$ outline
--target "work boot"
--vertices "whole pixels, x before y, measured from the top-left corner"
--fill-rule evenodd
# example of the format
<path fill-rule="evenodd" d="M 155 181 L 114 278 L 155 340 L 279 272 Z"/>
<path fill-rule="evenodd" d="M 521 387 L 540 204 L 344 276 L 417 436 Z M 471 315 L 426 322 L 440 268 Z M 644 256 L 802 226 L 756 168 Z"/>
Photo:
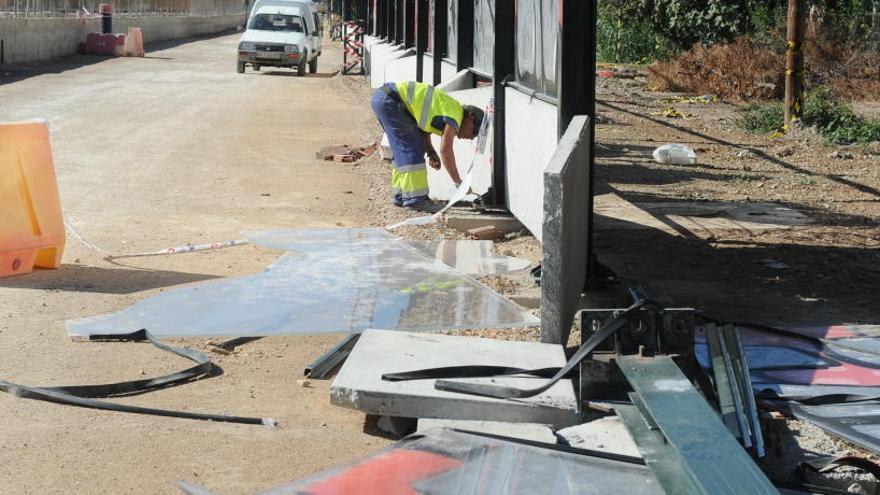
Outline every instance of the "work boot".
<path fill-rule="evenodd" d="M 394 194 L 392 198 L 392 204 L 395 206 L 400 207 L 404 206 L 404 203 L 402 199 L 402 196 L 398 193 L 399 194 Z"/>

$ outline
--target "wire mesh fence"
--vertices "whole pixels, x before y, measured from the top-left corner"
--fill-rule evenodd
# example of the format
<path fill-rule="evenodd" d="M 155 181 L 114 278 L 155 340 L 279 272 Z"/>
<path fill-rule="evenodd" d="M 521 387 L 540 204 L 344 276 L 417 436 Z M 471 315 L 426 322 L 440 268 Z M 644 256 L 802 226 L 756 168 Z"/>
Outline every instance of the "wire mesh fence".
<path fill-rule="evenodd" d="M 42 18 L 65 17 L 89 17 L 97 15 L 99 4 L 113 4 L 113 16 L 132 17 L 155 16 L 181 16 L 242 14 L 247 12 L 249 1 L 245 0 L 0 0 L 0 17 L 21 17 Z"/>

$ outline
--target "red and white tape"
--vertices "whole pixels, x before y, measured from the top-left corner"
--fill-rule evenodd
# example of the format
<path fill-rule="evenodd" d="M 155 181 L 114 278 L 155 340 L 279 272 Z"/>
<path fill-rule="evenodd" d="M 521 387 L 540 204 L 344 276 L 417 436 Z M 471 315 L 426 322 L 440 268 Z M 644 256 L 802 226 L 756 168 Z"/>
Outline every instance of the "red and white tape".
<path fill-rule="evenodd" d="M 93 250 L 104 254 L 104 260 L 110 260 L 141 257 L 163 256 L 221 249 L 231 247 L 251 244 L 250 240 L 244 239 L 230 240 L 221 242 L 197 244 L 188 244 L 170 247 L 155 251 L 124 254 L 114 254 L 109 251 L 86 240 L 74 226 L 65 219 L 64 224 L 67 231 L 76 239 L 85 246 Z"/>

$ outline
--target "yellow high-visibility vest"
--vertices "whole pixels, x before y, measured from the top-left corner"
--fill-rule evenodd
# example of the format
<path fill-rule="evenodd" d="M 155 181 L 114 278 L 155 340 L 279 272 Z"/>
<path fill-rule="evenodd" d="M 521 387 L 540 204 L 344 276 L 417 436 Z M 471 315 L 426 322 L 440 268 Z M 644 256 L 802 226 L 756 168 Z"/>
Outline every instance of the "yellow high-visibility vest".
<path fill-rule="evenodd" d="M 438 116 L 452 118 L 460 128 L 463 118 L 463 109 L 461 104 L 443 91 L 429 84 L 414 82 L 400 82 L 396 84 L 399 96 L 416 121 L 419 128 L 426 132 L 442 136 L 444 129 L 438 129 L 432 126 L 433 119 Z"/>

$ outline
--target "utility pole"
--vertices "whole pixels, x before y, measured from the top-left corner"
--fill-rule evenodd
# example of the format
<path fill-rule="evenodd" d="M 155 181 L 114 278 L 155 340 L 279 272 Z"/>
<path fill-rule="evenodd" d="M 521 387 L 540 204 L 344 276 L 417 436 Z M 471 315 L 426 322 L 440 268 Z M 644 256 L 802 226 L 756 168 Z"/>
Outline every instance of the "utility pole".
<path fill-rule="evenodd" d="M 788 129 L 793 122 L 799 121 L 803 113 L 804 99 L 804 65 L 803 42 L 805 27 L 805 0 L 788 0 L 786 76 L 785 91 L 785 128 Z"/>

